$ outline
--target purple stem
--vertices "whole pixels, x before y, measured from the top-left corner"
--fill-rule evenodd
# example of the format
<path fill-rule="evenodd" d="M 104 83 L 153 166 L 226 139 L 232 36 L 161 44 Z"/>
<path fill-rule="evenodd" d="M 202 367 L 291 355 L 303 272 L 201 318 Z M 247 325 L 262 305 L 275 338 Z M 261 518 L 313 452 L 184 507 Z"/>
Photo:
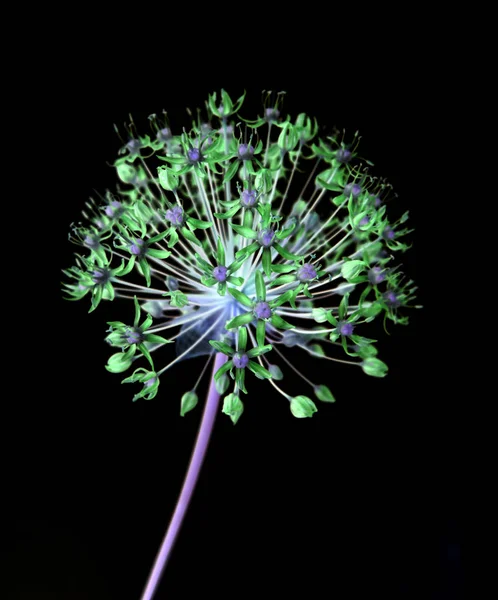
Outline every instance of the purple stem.
<path fill-rule="evenodd" d="M 151 600 L 155 593 L 183 521 L 199 475 L 213 427 L 218 408 L 220 396 L 215 387 L 214 374 L 227 360 L 227 356 L 221 353 L 217 353 L 215 359 L 211 381 L 200 427 L 198 433 L 196 442 L 178 501 L 172 518 L 156 558 L 143 593 L 140 600 Z"/>

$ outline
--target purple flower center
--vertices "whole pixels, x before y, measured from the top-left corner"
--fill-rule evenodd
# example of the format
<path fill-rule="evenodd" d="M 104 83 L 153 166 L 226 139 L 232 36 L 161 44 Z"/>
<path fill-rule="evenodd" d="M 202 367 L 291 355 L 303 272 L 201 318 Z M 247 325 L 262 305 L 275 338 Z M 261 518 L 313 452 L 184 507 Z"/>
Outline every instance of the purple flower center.
<path fill-rule="evenodd" d="M 388 240 L 393 240 L 395 237 L 395 233 L 393 229 L 389 226 L 386 226 L 383 231 L 383 237 Z"/>
<path fill-rule="evenodd" d="M 99 245 L 99 240 L 97 236 L 93 235 L 86 235 L 86 236 L 84 240 L 84 245 L 91 249 L 96 249 Z"/>
<path fill-rule="evenodd" d="M 213 269 L 213 277 L 219 282 L 224 282 L 227 280 L 227 276 L 228 268 L 224 266 L 219 265 Z"/>
<path fill-rule="evenodd" d="M 156 377 L 152 377 L 152 378 L 148 380 L 144 383 L 145 387 L 151 387 L 156 383 L 157 379 Z"/>
<path fill-rule="evenodd" d="M 198 162 L 201 158 L 201 154 L 199 149 L 197 148 L 190 148 L 187 153 L 189 161 L 192 163 L 194 163 Z"/>
<path fill-rule="evenodd" d="M 140 150 L 141 146 L 141 142 L 139 140 L 135 139 L 131 139 L 126 145 L 126 147 L 130 153 L 131 154 L 138 154 Z"/>
<path fill-rule="evenodd" d="M 111 218 L 116 216 L 122 212 L 123 208 L 121 203 L 117 201 L 112 201 L 105 209 L 105 213 L 108 217 L 112 217 Z"/>
<path fill-rule="evenodd" d="M 361 193 L 362 189 L 360 185 L 356 183 L 350 183 L 345 186 L 344 191 L 344 195 L 348 198 L 351 194 L 353 198 L 357 198 Z"/>
<path fill-rule="evenodd" d="M 241 369 L 245 368 L 248 364 L 249 362 L 249 358 L 246 353 L 240 353 L 238 352 L 234 354 L 233 359 L 233 363 L 236 368 Z"/>
<path fill-rule="evenodd" d="M 367 226 L 370 221 L 370 217 L 367 215 L 360 220 L 359 225 L 362 226 Z"/>
<path fill-rule="evenodd" d="M 337 151 L 337 152 L 335 157 L 338 162 L 342 163 L 346 163 L 350 161 L 352 156 L 352 155 L 351 151 L 347 149 L 342 148 Z"/>
<path fill-rule="evenodd" d="M 298 269 L 297 273 L 297 277 L 301 282 L 310 281 L 316 278 L 317 274 L 315 267 L 309 263 L 305 263 L 303 266 Z"/>
<path fill-rule="evenodd" d="M 275 233 L 272 229 L 268 228 L 262 229 L 258 236 L 258 241 L 260 245 L 266 248 L 266 247 L 270 247 L 273 243 L 275 235 Z"/>
<path fill-rule="evenodd" d="M 352 323 L 344 322 L 346 323 L 341 323 L 338 327 L 338 331 L 341 335 L 345 336 L 349 336 L 352 335 L 354 329 L 354 325 Z"/>
<path fill-rule="evenodd" d="M 379 266 L 375 266 L 369 270 L 368 277 L 370 283 L 374 285 L 377 284 L 381 283 L 385 278 L 385 274 L 383 270 Z"/>
<path fill-rule="evenodd" d="M 280 114 L 280 113 L 279 109 L 269 107 L 265 109 L 265 120 L 269 122 L 271 121 L 275 121 L 279 118 Z"/>
<path fill-rule="evenodd" d="M 166 219 L 170 221 L 173 226 L 182 226 L 184 219 L 184 212 L 181 207 L 177 205 L 172 208 L 167 210 L 165 215 Z"/>
<path fill-rule="evenodd" d="M 396 307 L 400 305 L 400 302 L 397 295 L 396 295 L 394 291 L 390 290 L 388 290 L 384 295 L 384 299 L 388 305 L 392 307 Z"/>
<path fill-rule="evenodd" d="M 254 148 L 252 145 L 244 144 L 240 144 L 238 150 L 238 154 L 240 159 L 244 160 L 248 160 L 252 159 L 254 152 Z"/>
<path fill-rule="evenodd" d="M 257 302 L 254 308 L 254 315 L 259 319 L 266 319 L 271 317 L 272 313 L 272 311 L 268 303 L 264 301 L 259 301 L 261 302 Z"/>
<path fill-rule="evenodd" d="M 145 244 L 144 240 L 138 238 L 136 239 L 135 239 L 134 243 L 131 244 L 130 249 L 131 254 L 138 256 L 143 254 L 145 249 L 144 243 Z"/>
<path fill-rule="evenodd" d="M 255 204 L 256 200 L 256 194 L 257 196 L 256 190 L 248 190 L 244 189 L 242 193 L 241 200 L 241 202 L 242 206 L 247 207 L 251 207 Z"/>
<path fill-rule="evenodd" d="M 139 344 L 143 341 L 144 337 L 142 331 L 138 328 L 131 328 L 126 331 L 125 336 L 126 341 L 130 344 Z"/>
<path fill-rule="evenodd" d="M 165 142 L 171 139 L 172 135 L 170 129 L 166 127 L 158 131 L 156 136 L 159 141 Z"/>
<path fill-rule="evenodd" d="M 111 271 L 109 269 L 105 268 L 101 268 L 94 270 L 92 274 L 92 281 L 96 284 L 103 284 L 107 283 L 110 279 L 111 275 Z"/>

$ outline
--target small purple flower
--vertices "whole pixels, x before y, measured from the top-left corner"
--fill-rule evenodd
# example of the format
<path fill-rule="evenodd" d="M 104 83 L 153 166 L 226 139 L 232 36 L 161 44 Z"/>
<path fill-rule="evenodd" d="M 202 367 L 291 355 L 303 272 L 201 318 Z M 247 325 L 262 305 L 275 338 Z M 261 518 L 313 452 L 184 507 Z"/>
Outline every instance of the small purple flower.
<path fill-rule="evenodd" d="M 130 344 L 139 344 L 143 342 L 144 338 L 144 336 L 142 332 L 139 328 L 129 328 L 126 332 L 124 336 L 126 341 Z"/>
<path fill-rule="evenodd" d="M 259 319 L 266 319 L 272 317 L 272 311 L 268 303 L 264 301 L 261 301 L 256 303 L 253 311 L 255 316 Z"/>
<path fill-rule="evenodd" d="M 359 225 L 360 226 L 367 226 L 370 221 L 370 217 L 367 215 L 366 215 L 360 220 Z"/>
<path fill-rule="evenodd" d="M 244 143 L 239 145 L 238 150 L 238 155 L 241 160 L 250 160 L 253 158 L 254 150 L 254 146 L 250 145 Z"/>
<path fill-rule="evenodd" d="M 142 255 L 144 253 L 145 247 L 145 241 L 139 238 L 136 238 L 132 244 L 131 243 L 130 250 L 131 254 L 138 256 Z"/>
<path fill-rule="evenodd" d="M 375 285 L 381 283 L 385 278 L 385 273 L 382 268 L 378 266 L 375 266 L 369 270 L 368 275 L 369 282 L 373 285 Z"/>
<path fill-rule="evenodd" d="M 156 383 L 157 379 L 157 377 L 152 377 L 152 378 L 148 380 L 144 383 L 145 387 L 151 387 Z"/>
<path fill-rule="evenodd" d="M 388 240 L 392 240 L 394 239 L 396 234 L 395 233 L 393 229 L 388 225 L 384 228 L 382 236 L 383 234 L 384 239 Z"/>
<path fill-rule="evenodd" d="M 168 209 L 165 214 L 166 219 L 171 222 L 172 225 L 176 227 L 183 225 L 184 219 L 184 211 L 180 206 L 176 205 L 172 209 Z"/>
<path fill-rule="evenodd" d="M 362 189 L 360 185 L 356 183 L 348 183 L 344 188 L 344 192 L 343 192 L 346 197 L 348 197 L 352 194 L 352 197 L 356 199 L 361 193 Z"/>
<path fill-rule="evenodd" d="M 280 111 L 279 110 L 275 108 L 267 107 L 265 110 L 265 114 L 264 119 L 268 122 L 277 121 L 280 115 Z"/>
<path fill-rule="evenodd" d="M 317 272 L 314 266 L 310 263 L 306 263 L 298 269 L 297 274 L 298 281 L 305 282 L 314 280 L 317 276 Z"/>
<path fill-rule="evenodd" d="M 126 145 L 127 150 L 129 151 L 130 155 L 138 155 L 142 146 L 140 140 L 135 139 L 131 139 Z"/>
<path fill-rule="evenodd" d="M 88 234 L 90 235 L 86 235 L 83 242 L 85 246 L 91 249 L 97 249 L 100 245 L 99 237 L 98 236 L 93 234 Z"/>
<path fill-rule="evenodd" d="M 111 277 L 111 271 L 106 268 L 96 268 L 92 274 L 92 281 L 97 285 L 103 285 L 109 281 Z"/>
<path fill-rule="evenodd" d="M 113 218 L 118 217 L 124 210 L 123 206 L 122 205 L 119 201 L 112 201 L 105 209 L 105 213 L 108 217 Z"/>
<path fill-rule="evenodd" d="M 241 199 L 241 203 L 243 207 L 251 207 L 255 205 L 257 195 L 256 190 L 250 190 L 244 189 L 242 193 Z"/>
<path fill-rule="evenodd" d="M 170 129 L 166 127 L 158 131 L 156 135 L 157 140 L 161 142 L 165 142 L 169 141 L 172 137 L 172 134 Z"/>
<path fill-rule="evenodd" d="M 388 291 L 384 293 L 383 297 L 387 305 L 394 308 L 398 307 L 402 304 L 401 303 L 398 297 L 394 291 L 390 290 L 388 290 Z"/>
<path fill-rule="evenodd" d="M 342 148 L 337 151 L 335 156 L 336 160 L 340 163 L 348 163 L 351 159 L 352 158 L 352 154 L 350 150 L 343 148 Z"/>
<path fill-rule="evenodd" d="M 340 323 L 337 328 L 338 333 L 343 336 L 351 336 L 353 332 L 354 328 L 354 324 L 347 322 L 343 322 L 345 323 Z"/>
<path fill-rule="evenodd" d="M 274 240 L 275 234 L 273 230 L 269 228 L 264 228 L 266 229 L 262 229 L 258 235 L 258 241 L 260 245 L 266 248 L 272 246 Z"/>
<path fill-rule="evenodd" d="M 224 266 L 220 265 L 213 269 L 213 277 L 219 282 L 224 282 L 227 280 L 228 274 L 228 268 Z"/>
<path fill-rule="evenodd" d="M 234 354 L 233 358 L 233 362 L 234 366 L 238 369 L 242 369 L 246 367 L 247 366 L 249 362 L 249 358 L 246 353 L 240 353 L 238 352 Z"/>
<path fill-rule="evenodd" d="M 187 155 L 190 163 L 190 164 L 194 164 L 200 161 L 201 159 L 201 153 L 199 149 L 195 147 L 188 149 Z"/>

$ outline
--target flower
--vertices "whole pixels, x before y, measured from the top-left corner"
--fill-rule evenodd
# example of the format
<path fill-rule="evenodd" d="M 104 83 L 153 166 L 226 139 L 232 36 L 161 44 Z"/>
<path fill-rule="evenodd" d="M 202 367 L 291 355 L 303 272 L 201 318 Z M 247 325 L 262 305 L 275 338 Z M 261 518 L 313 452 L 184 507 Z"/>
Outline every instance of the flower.
<path fill-rule="evenodd" d="M 156 398 L 161 377 L 180 360 L 225 355 L 224 362 L 213 377 L 219 394 L 226 394 L 222 409 L 236 424 L 244 409 L 240 393 L 247 395 L 251 377 L 265 379 L 288 403 L 291 414 L 299 418 L 312 417 L 317 408 L 309 396 L 291 394 L 280 381 L 289 360 L 283 355 L 286 347 L 296 346 L 316 359 L 345 362 L 338 355 L 344 351 L 368 376 L 383 377 L 388 368 L 376 355 L 375 341 L 365 336 L 370 322 L 378 318 L 406 324 L 405 308 L 413 305 L 416 288 L 403 274 L 393 255 L 409 248 L 403 239 L 411 231 L 405 228 L 408 212 L 392 222 L 386 212 L 390 191 L 386 183 L 371 176 L 357 154 L 357 134 L 349 145 L 333 136 L 318 137 L 318 123 L 303 113 L 294 119 L 282 117 L 282 95 L 267 94 L 260 117 L 245 119 L 244 95 L 235 101 L 224 91 L 208 96 L 207 113 L 179 136 L 164 118 L 150 117 L 152 136 L 130 132 L 115 164 L 119 181 L 119 192 L 106 194 L 103 206 L 92 205 L 87 224 L 72 228 L 71 241 L 79 247 L 74 266 L 64 271 L 66 297 L 74 301 L 90 295 L 92 311 L 103 301 L 133 298 L 135 315 L 132 325 L 112 320 L 106 341 L 121 350 L 110 357 L 106 369 L 117 374 L 128 370 L 136 360 L 145 359 L 148 368 L 140 367 L 123 382 L 143 384 L 133 400 Z M 292 365 L 319 402 L 334 402 L 332 392 L 322 383 L 313 382 Z M 182 396 L 182 416 L 197 405 L 196 384 Z M 165 349 L 172 341 L 177 353 L 173 358 Z M 297 182 L 307 168 L 305 187 Z M 142 310 L 147 315 L 140 324 Z"/>

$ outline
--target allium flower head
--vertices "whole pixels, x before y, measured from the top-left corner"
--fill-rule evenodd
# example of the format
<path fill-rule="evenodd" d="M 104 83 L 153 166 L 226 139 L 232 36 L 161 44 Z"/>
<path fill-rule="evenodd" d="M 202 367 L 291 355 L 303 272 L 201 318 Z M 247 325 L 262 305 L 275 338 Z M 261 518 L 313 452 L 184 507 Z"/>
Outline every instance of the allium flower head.
<path fill-rule="evenodd" d="M 368 324 L 377 318 L 406 324 L 403 309 L 411 305 L 416 288 L 393 263 L 395 254 L 408 249 L 403 241 L 408 214 L 390 222 L 387 209 L 390 198 L 389 185 L 369 175 L 369 166 L 358 159 L 356 135 L 350 145 L 332 136 L 319 137 L 317 122 L 303 113 L 294 118 L 282 116 L 282 97 L 266 99 L 260 115 L 254 118 L 244 112 L 245 95 L 234 102 L 226 91 L 208 96 L 207 111 L 189 131 L 152 115 L 150 134 L 129 136 L 114 164 L 120 183 L 116 194 L 107 193 L 101 207 L 94 204 L 86 226 L 73 227 L 71 240 L 80 247 L 73 266 L 66 270 L 65 292 L 70 300 L 90 298 L 92 311 L 103 301 L 133 300 L 134 323 L 111 322 L 107 342 L 118 351 L 109 358 L 107 370 L 120 374 L 138 362 L 143 364 L 123 381 L 143 385 L 134 400 L 156 398 L 161 381 L 178 361 L 222 357 L 214 379 L 219 393 L 224 394 L 223 411 L 236 423 L 244 408 L 242 397 L 250 391 L 252 378 L 265 379 L 287 402 L 294 417 L 310 417 L 317 409 L 308 395 L 295 395 L 285 387 L 285 370 L 289 367 L 300 374 L 316 400 L 334 402 L 331 391 L 311 373 L 304 374 L 284 355 L 287 347 L 294 346 L 318 360 L 343 362 L 344 353 L 368 375 L 383 377 L 387 370 L 368 334 Z M 196 385 L 182 397 L 181 414 L 191 411 L 197 403 Z"/>

